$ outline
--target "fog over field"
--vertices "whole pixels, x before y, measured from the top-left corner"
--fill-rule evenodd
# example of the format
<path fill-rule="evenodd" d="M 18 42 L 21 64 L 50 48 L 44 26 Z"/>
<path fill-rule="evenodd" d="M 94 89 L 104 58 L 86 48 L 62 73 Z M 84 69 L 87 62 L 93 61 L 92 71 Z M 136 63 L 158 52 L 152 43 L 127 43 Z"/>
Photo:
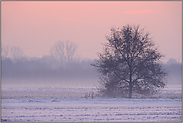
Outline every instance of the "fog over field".
<path fill-rule="evenodd" d="M 170 75 L 167 77 L 168 83 L 167 87 L 159 93 L 148 97 L 138 96 L 134 95 L 132 99 L 124 98 L 104 98 L 99 95 L 97 88 L 99 79 L 99 75 L 95 69 L 91 64 L 96 61 L 87 59 L 83 60 L 76 60 L 66 63 L 62 63 L 55 61 L 48 56 L 41 58 L 22 58 L 17 61 L 13 61 L 7 58 L 2 59 L 2 68 L 1 99 L 2 104 L 1 107 L 1 122 L 73 122 L 127 122 L 165 122 L 169 121 L 174 122 L 178 122 L 182 121 L 182 110 L 181 105 L 182 101 L 181 84 L 181 63 L 177 63 L 175 60 L 171 59 L 166 63 L 161 65 Z"/>
<path fill-rule="evenodd" d="M 182 36 L 182 5 L 181 1 L 171 1 L 167 2 L 159 1 L 108 1 L 103 2 L 99 1 L 33 1 L 1 1 L 1 22 L 2 28 L 1 35 L 1 122 L 182 122 Z M 163 80 L 167 72 L 166 78 L 167 83 Z"/>
<path fill-rule="evenodd" d="M 100 81 L 99 77 L 99 73 L 90 65 L 95 62 L 95 60 L 87 59 L 73 60 L 72 62 L 62 63 L 55 60 L 48 56 L 44 56 L 43 58 L 22 58 L 17 61 L 14 61 L 10 59 L 6 58 L 2 60 L 2 87 L 39 87 L 70 87 L 74 88 L 75 87 L 90 87 L 92 88 L 98 86 L 98 82 Z M 171 59 L 166 63 L 162 64 L 163 67 L 168 74 L 167 79 L 168 85 L 181 85 L 181 69 L 182 67 L 181 63 L 177 63 L 175 59 Z"/>
<path fill-rule="evenodd" d="M 16 62 L 12 62 L 11 59 L 6 59 L 2 60 L 2 85 L 7 86 L 5 85 L 14 86 L 37 86 L 44 87 L 42 86 L 49 87 L 81 87 L 79 86 L 86 87 L 91 87 L 95 85 L 93 85 L 97 80 L 97 74 L 94 68 L 90 65 L 92 62 L 92 60 L 82 60 L 74 61 L 67 63 L 61 63 L 55 60 L 55 61 L 48 56 L 46 56 L 42 58 L 23 59 Z"/>

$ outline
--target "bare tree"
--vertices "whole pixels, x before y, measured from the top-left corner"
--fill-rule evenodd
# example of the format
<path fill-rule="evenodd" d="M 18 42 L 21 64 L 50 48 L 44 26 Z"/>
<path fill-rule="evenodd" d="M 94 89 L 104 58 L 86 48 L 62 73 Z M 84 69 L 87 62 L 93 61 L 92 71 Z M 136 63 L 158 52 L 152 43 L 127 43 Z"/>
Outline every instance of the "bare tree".
<path fill-rule="evenodd" d="M 75 44 L 72 42 L 67 41 L 63 42 L 59 41 L 50 49 L 50 52 L 51 56 L 60 62 L 70 62 L 73 58 L 77 48 L 76 44 Z"/>
<path fill-rule="evenodd" d="M 66 54 L 67 60 L 68 62 L 72 60 L 77 48 L 76 44 L 75 44 L 72 42 L 67 41 L 65 42 L 66 48 Z"/>
<path fill-rule="evenodd" d="M 51 56 L 60 62 L 65 60 L 65 56 L 64 47 L 64 43 L 60 41 L 58 41 L 57 44 L 54 45 L 50 50 L 50 52 Z"/>
<path fill-rule="evenodd" d="M 8 45 L 6 46 L 1 43 L 1 53 L 2 59 L 3 59 L 8 57 L 9 50 L 9 46 Z"/>
<path fill-rule="evenodd" d="M 15 61 L 23 57 L 23 50 L 18 46 L 12 46 L 10 50 L 10 58 L 11 58 Z"/>
<path fill-rule="evenodd" d="M 157 48 L 154 48 L 154 45 L 148 33 L 144 33 L 144 29 L 140 29 L 139 26 L 131 26 L 127 25 L 120 29 L 111 29 L 111 36 L 107 37 L 108 43 L 104 45 L 104 49 L 103 53 L 98 54 L 99 58 L 94 65 L 101 74 L 101 79 L 103 87 L 101 90 L 103 93 L 109 96 L 113 96 L 119 94 L 122 96 L 127 96 L 130 98 L 132 97 L 132 93 L 135 93 L 147 95 L 152 94 L 156 92 L 160 89 L 164 87 L 166 83 L 165 79 L 166 73 L 162 69 L 161 65 L 157 62 L 164 56 L 158 52 Z"/>

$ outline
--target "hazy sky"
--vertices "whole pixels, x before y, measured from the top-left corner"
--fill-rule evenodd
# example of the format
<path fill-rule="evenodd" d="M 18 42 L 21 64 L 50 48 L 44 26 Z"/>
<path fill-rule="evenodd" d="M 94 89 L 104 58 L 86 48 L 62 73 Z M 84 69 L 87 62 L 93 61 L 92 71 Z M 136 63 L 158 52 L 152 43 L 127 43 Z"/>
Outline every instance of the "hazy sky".
<path fill-rule="evenodd" d="M 24 55 L 32 57 L 41 57 L 48 54 L 51 47 L 59 40 L 63 41 L 67 40 L 72 41 L 78 44 L 77 54 L 83 58 L 97 58 L 97 52 L 101 52 L 103 47 L 101 44 L 107 42 L 105 36 L 110 35 L 110 28 L 116 27 L 121 27 L 127 24 L 133 24 L 142 26 L 140 27 L 145 27 L 146 31 L 149 32 L 159 50 L 166 56 L 163 60 L 165 63 L 169 58 L 173 58 L 180 61 L 182 58 L 182 1 L 171 1 L 155 2 L 151 1 L 139 2 L 132 1 L 104 2 L 100 1 L 96 2 L 92 1 L 84 2 L 71 1 L 67 2 L 61 1 L 54 2 L 38 1 L 25 2 L 15 1 L 1 1 L 1 42 L 5 45 L 13 46 L 14 45 L 19 46 L 24 50 Z"/>

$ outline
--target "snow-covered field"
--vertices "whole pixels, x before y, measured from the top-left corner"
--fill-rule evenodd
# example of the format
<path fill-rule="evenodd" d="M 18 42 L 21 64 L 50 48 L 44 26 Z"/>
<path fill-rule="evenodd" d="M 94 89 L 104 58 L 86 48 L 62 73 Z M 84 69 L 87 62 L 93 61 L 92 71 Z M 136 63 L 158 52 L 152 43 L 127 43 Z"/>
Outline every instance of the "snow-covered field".
<path fill-rule="evenodd" d="M 177 88 L 176 86 L 175 88 L 171 87 L 166 89 L 156 96 L 148 98 L 135 98 L 131 99 L 125 98 L 105 98 L 95 97 L 97 90 L 90 88 L 1 88 L 1 122 L 25 122 L 29 121 L 32 122 L 63 122 L 182 122 L 182 94 L 181 87 Z M 87 98 L 89 94 L 93 94 L 94 98 L 92 100 L 91 96 Z"/>

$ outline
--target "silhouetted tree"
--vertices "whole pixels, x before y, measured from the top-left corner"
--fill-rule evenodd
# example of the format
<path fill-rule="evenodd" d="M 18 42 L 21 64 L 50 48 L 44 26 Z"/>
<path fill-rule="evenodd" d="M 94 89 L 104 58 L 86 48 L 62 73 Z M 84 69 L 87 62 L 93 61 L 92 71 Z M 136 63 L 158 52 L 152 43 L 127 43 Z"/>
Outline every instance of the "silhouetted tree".
<path fill-rule="evenodd" d="M 23 50 L 18 46 L 12 46 L 10 50 L 10 58 L 15 62 L 21 58 L 23 57 Z"/>
<path fill-rule="evenodd" d="M 72 60 L 73 60 L 73 58 L 77 48 L 76 44 L 75 44 L 72 42 L 67 41 L 63 42 L 59 41 L 50 49 L 50 52 L 51 56 L 60 62 L 66 62 L 64 61 L 69 62 Z"/>
<path fill-rule="evenodd" d="M 154 45 L 150 38 L 148 33 L 144 33 L 144 29 L 140 29 L 139 26 L 133 26 L 127 25 L 120 29 L 111 29 L 111 36 L 107 37 L 108 43 L 105 44 L 103 53 L 98 54 L 99 58 L 96 63 L 92 64 L 101 74 L 101 81 L 103 89 L 101 87 L 101 92 L 108 96 L 118 96 L 118 95 L 127 97 L 131 98 L 133 93 L 135 93 L 147 95 L 152 94 L 156 92 L 160 89 L 164 87 L 166 83 L 165 78 L 166 74 L 163 70 L 161 66 L 158 62 L 163 56 L 160 52 L 158 52 L 157 48 L 154 48 Z"/>
<path fill-rule="evenodd" d="M 66 52 L 66 57 L 68 62 L 72 60 L 76 51 L 77 47 L 76 44 L 75 44 L 72 42 L 67 41 L 65 42 Z"/>
<path fill-rule="evenodd" d="M 7 45 L 3 45 L 1 42 L 1 53 L 2 59 L 7 58 L 8 58 L 9 48 L 9 46 Z"/>

